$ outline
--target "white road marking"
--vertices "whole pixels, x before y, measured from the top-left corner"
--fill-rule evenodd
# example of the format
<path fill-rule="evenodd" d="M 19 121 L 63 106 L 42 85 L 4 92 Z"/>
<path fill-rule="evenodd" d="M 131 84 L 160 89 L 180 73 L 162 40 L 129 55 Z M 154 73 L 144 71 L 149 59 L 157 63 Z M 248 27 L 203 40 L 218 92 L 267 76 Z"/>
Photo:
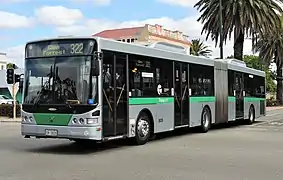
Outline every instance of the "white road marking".
<path fill-rule="evenodd" d="M 282 126 L 283 124 L 283 122 L 280 122 L 276 121 L 278 122 L 274 121 L 276 122 L 271 122 L 268 124 L 272 125 L 276 125 L 279 126 L 277 125 Z"/>
<path fill-rule="evenodd" d="M 272 114 L 265 115 L 269 117 L 272 116 L 278 115 L 280 113 L 276 113 Z"/>

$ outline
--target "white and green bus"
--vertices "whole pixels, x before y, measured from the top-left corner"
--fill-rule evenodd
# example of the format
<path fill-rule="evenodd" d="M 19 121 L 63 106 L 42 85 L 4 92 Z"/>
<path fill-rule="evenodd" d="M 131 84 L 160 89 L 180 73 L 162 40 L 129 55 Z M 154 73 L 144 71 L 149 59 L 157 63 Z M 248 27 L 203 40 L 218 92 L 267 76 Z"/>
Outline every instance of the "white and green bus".
<path fill-rule="evenodd" d="M 63 138 L 81 142 L 90 140 L 97 141 L 102 141 L 123 138 L 132 138 L 137 145 L 145 144 L 154 134 L 182 128 L 199 127 L 202 132 L 207 132 L 213 124 L 225 123 L 241 119 L 251 124 L 259 117 L 265 115 L 266 111 L 265 90 L 265 72 L 246 67 L 244 62 L 233 59 L 220 60 L 188 55 L 188 50 L 178 46 L 162 42 L 145 45 L 121 42 L 97 37 L 62 37 L 30 42 L 26 44 L 25 55 L 25 72 L 23 94 L 21 134 L 26 138 L 34 137 L 39 138 Z"/>

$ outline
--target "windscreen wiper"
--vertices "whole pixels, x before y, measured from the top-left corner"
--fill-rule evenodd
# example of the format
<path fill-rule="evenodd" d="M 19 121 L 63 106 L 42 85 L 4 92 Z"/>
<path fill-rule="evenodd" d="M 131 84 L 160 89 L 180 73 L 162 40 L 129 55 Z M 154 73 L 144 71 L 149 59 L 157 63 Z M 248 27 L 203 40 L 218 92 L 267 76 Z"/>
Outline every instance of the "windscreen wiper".
<path fill-rule="evenodd" d="M 35 99 L 34 104 L 33 104 L 35 108 L 39 103 L 40 99 L 42 95 L 42 93 L 44 90 L 44 86 L 42 86 L 42 87 Z"/>
<path fill-rule="evenodd" d="M 50 73 L 46 75 L 50 78 L 48 78 L 48 82 L 47 80 L 42 86 L 41 89 L 35 99 L 34 106 L 35 108 L 39 103 L 39 101 L 42 95 L 43 91 L 46 91 L 45 87 L 46 87 L 48 83 L 49 87 L 48 85 L 49 89 L 50 89 L 50 81 L 53 76 L 52 66 L 50 66 Z M 49 91 L 48 93 L 50 93 Z"/>
<path fill-rule="evenodd" d="M 63 99 L 64 103 L 68 108 L 73 109 L 74 107 L 69 103 L 71 102 L 67 102 L 69 101 L 64 97 Z"/>
<path fill-rule="evenodd" d="M 42 89 L 36 97 L 33 105 L 34 107 L 38 106 L 39 102 L 42 92 Z"/>

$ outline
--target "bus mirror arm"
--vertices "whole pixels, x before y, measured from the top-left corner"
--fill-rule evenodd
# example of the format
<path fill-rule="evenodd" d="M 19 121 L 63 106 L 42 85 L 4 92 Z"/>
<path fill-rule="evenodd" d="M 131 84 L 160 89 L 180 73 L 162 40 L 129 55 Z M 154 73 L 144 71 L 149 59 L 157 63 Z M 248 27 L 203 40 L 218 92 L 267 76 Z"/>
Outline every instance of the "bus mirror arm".
<path fill-rule="evenodd" d="M 95 60 L 94 60 L 92 64 L 91 71 L 92 76 L 99 76 L 100 75 L 99 66 L 99 61 Z"/>

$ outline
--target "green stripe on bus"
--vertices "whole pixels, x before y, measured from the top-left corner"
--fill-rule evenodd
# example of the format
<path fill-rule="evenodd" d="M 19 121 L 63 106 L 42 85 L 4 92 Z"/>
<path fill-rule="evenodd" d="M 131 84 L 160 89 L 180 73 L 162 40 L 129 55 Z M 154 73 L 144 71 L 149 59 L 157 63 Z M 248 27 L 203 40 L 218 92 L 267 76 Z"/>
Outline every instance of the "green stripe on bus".
<path fill-rule="evenodd" d="M 34 117 L 37 124 L 38 125 L 45 125 L 62 126 L 66 126 L 68 125 L 70 120 L 71 120 L 72 114 L 62 114 L 44 113 L 33 113 Z"/>
<path fill-rule="evenodd" d="M 244 102 L 255 102 L 259 101 L 266 100 L 265 98 L 251 97 L 244 97 Z"/>
<path fill-rule="evenodd" d="M 215 102 L 216 98 L 213 96 L 201 96 L 197 97 L 193 96 L 194 97 L 190 97 L 190 102 L 192 103 L 207 102 Z"/>
<path fill-rule="evenodd" d="M 236 97 L 232 96 L 229 96 L 228 98 L 228 102 L 235 102 L 236 101 Z"/>
<path fill-rule="evenodd" d="M 159 97 L 157 98 L 129 98 L 129 104 L 131 105 L 135 105 L 150 104 L 163 104 L 172 103 L 174 102 L 174 98 L 172 97 Z"/>

